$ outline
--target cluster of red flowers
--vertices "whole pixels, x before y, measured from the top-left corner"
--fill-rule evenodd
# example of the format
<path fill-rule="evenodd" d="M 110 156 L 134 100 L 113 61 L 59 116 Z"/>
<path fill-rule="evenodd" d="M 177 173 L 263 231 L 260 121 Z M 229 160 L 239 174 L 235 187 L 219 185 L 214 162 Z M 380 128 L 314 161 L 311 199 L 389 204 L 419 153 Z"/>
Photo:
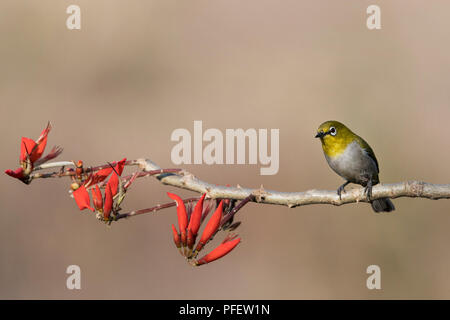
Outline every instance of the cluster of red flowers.
<path fill-rule="evenodd" d="M 134 176 L 125 183 L 125 186 L 119 177 L 122 173 L 126 160 L 126 158 L 116 163 L 113 163 L 108 167 L 101 169 L 96 172 L 90 171 L 90 174 L 86 174 L 81 160 L 75 164 L 75 170 L 71 169 L 65 170 L 72 178 L 73 182 L 71 186 L 75 200 L 80 210 L 87 209 L 97 212 L 97 218 L 104 221 L 112 221 L 117 211 L 127 189 L 137 176 Z M 21 145 L 21 150 L 19 159 L 20 167 L 15 170 L 8 169 L 4 172 L 10 176 L 16 178 L 29 185 L 35 175 L 31 175 L 37 167 L 61 154 L 63 148 L 57 147 L 53 147 L 50 153 L 44 157 L 42 157 L 46 147 L 48 135 L 52 127 L 49 122 L 47 126 L 36 141 L 22 136 Z M 106 185 L 105 190 L 105 196 L 103 197 L 98 184 L 103 182 L 111 175 Z M 93 209 L 90 204 L 90 197 L 87 189 L 91 188 L 94 207 Z"/>
<path fill-rule="evenodd" d="M 199 259 L 196 259 L 197 255 L 203 248 L 214 236 L 218 231 L 223 230 L 232 231 L 238 227 L 240 222 L 232 224 L 232 219 L 234 202 L 227 200 L 221 200 L 205 227 L 199 241 L 195 247 L 196 238 L 201 225 L 211 210 L 212 209 L 210 204 L 203 208 L 206 194 L 203 195 L 192 210 L 192 206 L 186 207 L 183 200 L 177 195 L 168 192 L 168 196 L 176 202 L 177 206 L 177 211 L 179 231 L 172 225 L 174 243 L 184 257 L 193 264 L 198 266 L 209 263 L 222 257 L 229 253 L 239 244 L 241 239 L 236 237 L 238 236 L 230 231 L 221 244 L 208 254 Z"/>
<path fill-rule="evenodd" d="M 38 139 L 35 141 L 29 138 L 22 137 L 21 144 L 21 148 L 20 155 L 19 159 L 20 167 L 15 170 L 10 170 L 12 169 L 5 170 L 5 173 L 10 176 L 18 179 L 27 184 L 31 182 L 30 176 L 36 166 L 38 166 L 48 161 L 57 157 L 62 152 L 62 148 L 56 146 L 52 148 L 52 149 L 48 155 L 42 158 L 47 142 L 47 137 L 52 127 L 51 126 L 50 121 L 42 132 Z"/>
<path fill-rule="evenodd" d="M 7 169 L 5 173 L 27 184 L 37 177 L 53 177 L 70 176 L 72 181 L 71 188 L 74 199 L 80 210 L 88 209 L 94 212 L 99 220 L 109 223 L 118 219 L 121 204 L 130 185 L 141 173 L 137 172 L 130 176 L 123 178 L 121 177 L 127 158 L 98 167 L 85 169 L 82 161 L 67 163 L 76 167 L 63 170 L 67 161 L 53 166 L 63 166 L 60 171 L 48 174 L 36 173 L 32 172 L 45 168 L 42 164 L 57 157 L 63 150 L 59 147 L 53 147 L 49 154 L 42 158 L 52 124 L 48 124 L 36 141 L 23 137 L 21 143 L 21 150 L 19 159 L 20 167 L 15 170 Z M 197 266 L 209 263 L 218 259 L 229 253 L 240 243 L 240 239 L 232 231 L 239 226 L 240 222 L 233 223 L 234 214 L 248 201 L 243 201 L 235 208 L 236 200 L 225 199 L 216 201 L 216 208 L 207 223 L 197 243 L 196 242 L 200 227 L 205 219 L 212 210 L 212 200 L 205 200 L 206 194 L 201 197 L 194 208 L 190 203 L 186 209 L 184 201 L 177 195 L 168 192 L 169 197 L 176 201 L 179 231 L 172 225 L 174 242 L 182 255 L 191 263 Z M 218 231 L 227 231 L 227 235 L 219 246 L 198 260 L 197 256 L 207 243 L 212 240 Z M 158 206 L 153 208 L 134 211 L 149 212 L 165 206 Z M 45 167 L 53 167 L 51 163 Z M 123 214 L 120 219 L 128 214 Z M 93 205 L 91 206 L 91 196 Z M 101 189 L 104 189 L 103 195 Z"/>
<path fill-rule="evenodd" d="M 105 168 L 93 173 L 89 174 L 87 178 L 83 180 L 83 162 L 78 160 L 75 177 L 73 176 L 74 182 L 71 187 L 74 189 L 73 195 L 80 210 L 88 209 L 97 213 L 97 218 L 103 221 L 110 222 L 114 220 L 122 202 L 126 191 L 131 184 L 132 180 L 131 179 L 124 185 L 120 177 L 123 171 L 126 160 L 125 158 L 118 162 L 110 164 L 110 167 Z M 111 176 L 107 182 L 105 187 L 104 198 L 98 185 L 104 182 L 111 174 Z M 91 200 L 88 191 L 87 191 L 90 187 L 94 208 L 91 207 Z"/>

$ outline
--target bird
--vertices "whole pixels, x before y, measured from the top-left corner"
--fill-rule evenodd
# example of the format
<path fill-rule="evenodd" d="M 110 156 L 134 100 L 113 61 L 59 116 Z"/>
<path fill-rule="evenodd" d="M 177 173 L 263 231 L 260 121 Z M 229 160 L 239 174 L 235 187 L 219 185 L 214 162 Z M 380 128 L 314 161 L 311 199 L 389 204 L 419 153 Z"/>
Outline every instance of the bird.
<path fill-rule="evenodd" d="M 343 178 L 347 181 L 336 190 L 340 200 L 343 192 L 345 192 L 345 187 L 351 183 L 358 184 L 364 187 L 364 192 L 367 196 L 367 200 L 371 203 L 372 209 L 376 212 L 390 212 L 395 210 L 395 206 L 389 198 L 371 199 L 373 186 L 379 183 L 379 167 L 378 162 L 372 149 L 367 142 L 348 128 L 343 123 L 332 120 L 323 123 L 319 126 L 315 137 L 320 139 L 326 160 L 333 171 Z"/>

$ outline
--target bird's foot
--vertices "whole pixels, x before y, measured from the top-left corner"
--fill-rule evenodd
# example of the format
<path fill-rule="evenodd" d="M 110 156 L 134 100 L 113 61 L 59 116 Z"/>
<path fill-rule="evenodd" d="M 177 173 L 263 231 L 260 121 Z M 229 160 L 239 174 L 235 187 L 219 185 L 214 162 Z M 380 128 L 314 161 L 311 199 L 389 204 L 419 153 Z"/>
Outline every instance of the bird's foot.
<path fill-rule="evenodd" d="M 342 200 L 341 193 L 342 195 L 342 192 L 346 193 L 345 188 L 343 185 L 341 186 L 337 189 L 337 193 L 339 197 L 340 200 Z"/>
<path fill-rule="evenodd" d="M 341 193 L 342 195 L 342 192 L 346 193 L 345 188 L 345 186 L 349 184 L 350 182 L 347 181 L 347 182 L 342 185 L 337 189 L 337 193 L 339 197 L 340 200 L 342 200 Z"/>
<path fill-rule="evenodd" d="M 364 189 L 364 194 L 368 195 L 367 196 L 367 201 L 369 202 L 371 201 L 372 193 L 372 182 L 370 179 L 368 183 Z"/>

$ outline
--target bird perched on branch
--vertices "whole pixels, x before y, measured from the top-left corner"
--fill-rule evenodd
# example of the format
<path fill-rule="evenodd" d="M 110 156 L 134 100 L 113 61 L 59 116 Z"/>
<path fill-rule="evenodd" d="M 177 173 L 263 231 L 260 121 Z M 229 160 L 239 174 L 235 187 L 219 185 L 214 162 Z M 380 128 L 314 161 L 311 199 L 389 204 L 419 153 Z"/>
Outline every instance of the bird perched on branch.
<path fill-rule="evenodd" d="M 339 175 L 347 181 L 336 190 L 340 200 L 342 192 L 345 192 L 345 187 L 350 183 L 360 184 L 365 187 L 364 191 L 375 212 L 390 212 L 396 209 L 389 198 L 383 198 L 371 200 L 372 190 L 372 186 L 379 183 L 379 176 L 378 178 L 379 169 L 378 162 L 373 151 L 366 141 L 354 133 L 343 124 L 337 121 L 328 121 L 321 124 L 317 131 L 316 138 L 320 138 L 325 157 L 330 167 Z"/>

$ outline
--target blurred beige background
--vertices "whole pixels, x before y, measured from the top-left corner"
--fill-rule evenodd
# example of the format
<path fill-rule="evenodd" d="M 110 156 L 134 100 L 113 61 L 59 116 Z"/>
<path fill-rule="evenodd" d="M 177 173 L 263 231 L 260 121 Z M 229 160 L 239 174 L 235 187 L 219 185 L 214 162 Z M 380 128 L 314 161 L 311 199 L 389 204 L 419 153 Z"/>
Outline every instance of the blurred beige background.
<path fill-rule="evenodd" d="M 0 88 L 2 169 L 17 168 L 21 135 L 36 139 L 48 120 L 54 124 L 48 143 L 65 147 L 60 160 L 83 160 L 90 165 L 126 158 L 148 157 L 164 167 L 174 167 L 169 156 L 174 143 L 169 138 L 175 128 L 193 129 L 193 120 L 202 120 L 205 128 L 280 128 L 280 171 L 274 176 L 259 176 L 259 165 L 188 165 L 183 167 L 209 182 L 288 191 L 337 188 L 343 181 L 327 167 L 319 142 L 313 138 L 318 124 L 329 119 L 341 120 L 370 143 L 380 161 L 382 183 L 417 179 L 437 183 L 449 183 L 450 55 L 450 2 L 442 0 L 426 5 L 422 0 L 362 1 L 189 0 L 128 1 L 106 0 L 41 1 L 3 0 L 0 4 Z M 320 205 L 295 208 L 250 204 L 239 214 L 242 244 L 226 258 L 196 269 L 186 264 L 172 244 L 171 223 L 177 222 L 174 208 L 120 222 L 109 228 L 97 221 L 92 214 L 79 211 L 67 192 L 68 180 L 34 181 L 29 187 L 1 173 L 0 178 L 0 298 L 125 299 L 197 299 L 450 298 L 450 232 L 449 200 L 395 199 L 396 213 L 376 216 L 367 204 L 337 207 Z M 153 179 L 139 179 L 123 205 L 125 212 L 169 201 L 165 193 L 171 191 L 187 197 L 195 194 L 159 184 Z M 66 9 L 71 3 L 81 6 L 82 30 L 70 31 L 65 27 Z M 381 5 L 382 30 L 370 31 L 366 28 L 366 7 L 374 3 Z M 375 263 L 382 269 L 382 291 L 366 289 L 366 268 Z M 66 290 L 66 268 L 73 263 L 82 269 L 82 290 Z"/>

